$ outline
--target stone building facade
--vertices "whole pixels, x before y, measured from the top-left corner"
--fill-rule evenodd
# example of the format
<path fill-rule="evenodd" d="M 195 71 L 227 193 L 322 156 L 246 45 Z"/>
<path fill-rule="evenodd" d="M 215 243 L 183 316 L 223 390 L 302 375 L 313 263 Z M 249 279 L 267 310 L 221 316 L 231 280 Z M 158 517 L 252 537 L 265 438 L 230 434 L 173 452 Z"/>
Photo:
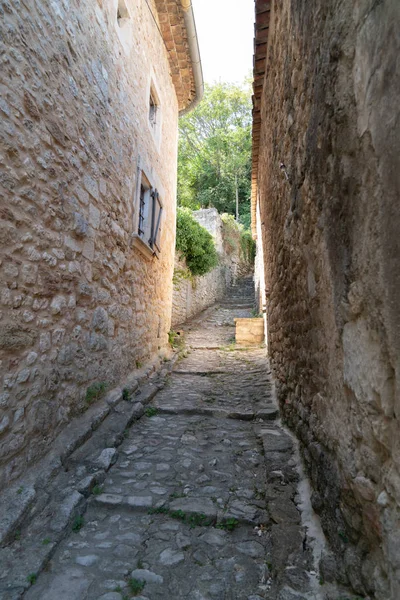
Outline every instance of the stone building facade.
<path fill-rule="evenodd" d="M 314 486 L 313 505 L 319 514 L 335 555 L 322 560 L 320 575 L 349 581 L 357 595 L 386 600 L 400 598 L 400 212 L 399 207 L 400 183 L 400 120 L 399 105 L 400 5 L 397 0 L 342 2 L 338 0 L 303 2 L 256 0 L 253 179 L 252 203 L 254 234 L 258 235 L 264 254 L 269 352 L 284 418 L 301 440 L 304 458 Z"/>
<path fill-rule="evenodd" d="M 189 110 L 201 95 L 201 81 L 191 8 L 179 0 L 18 0 L 0 3 L 1 59 L 0 103 L 0 375 L 0 486 L 5 485 L 45 452 L 66 421 L 85 408 L 85 392 L 91 384 L 102 381 L 110 386 L 166 347 L 170 322 L 175 233 L 177 126 L 179 112 Z"/>

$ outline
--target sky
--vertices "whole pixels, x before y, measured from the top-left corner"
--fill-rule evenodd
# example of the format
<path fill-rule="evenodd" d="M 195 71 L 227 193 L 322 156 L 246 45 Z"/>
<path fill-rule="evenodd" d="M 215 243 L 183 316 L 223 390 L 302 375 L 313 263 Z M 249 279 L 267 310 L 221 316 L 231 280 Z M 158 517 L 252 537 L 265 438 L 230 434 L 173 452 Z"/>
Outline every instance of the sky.
<path fill-rule="evenodd" d="M 252 67 L 254 24 L 254 0 L 192 0 L 202 64 L 204 81 L 211 84 L 215 81 L 232 82 L 242 82 L 244 78 L 250 74 Z"/>

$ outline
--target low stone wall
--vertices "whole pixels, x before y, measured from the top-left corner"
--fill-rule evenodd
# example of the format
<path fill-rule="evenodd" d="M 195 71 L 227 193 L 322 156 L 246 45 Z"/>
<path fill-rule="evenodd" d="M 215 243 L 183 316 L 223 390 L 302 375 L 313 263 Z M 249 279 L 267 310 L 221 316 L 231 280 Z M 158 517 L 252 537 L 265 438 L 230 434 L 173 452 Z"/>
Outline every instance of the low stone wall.
<path fill-rule="evenodd" d="M 207 229 L 214 239 L 220 262 L 216 268 L 203 276 L 189 277 L 185 262 L 176 255 L 175 260 L 172 315 L 172 327 L 180 324 L 215 303 L 223 297 L 230 285 L 234 283 L 238 277 L 247 273 L 251 267 L 241 254 L 240 243 L 237 244 L 237 248 L 227 247 L 223 220 L 215 208 L 194 211 L 193 215 L 200 224 Z"/>
<path fill-rule="evenodd" d="M 185 321 L 221 299 L 232 282 L 232 272 L 225 266 L 218 266 L 210 272 L 203 276 L 189 279 L 179 279 L 179 273 L 184 270 L 186 265 L 181 261 L 177 260 L 175 273 L 178 273 L 175 277 L 173 296 L 172 319 L 172 327 Z"/>

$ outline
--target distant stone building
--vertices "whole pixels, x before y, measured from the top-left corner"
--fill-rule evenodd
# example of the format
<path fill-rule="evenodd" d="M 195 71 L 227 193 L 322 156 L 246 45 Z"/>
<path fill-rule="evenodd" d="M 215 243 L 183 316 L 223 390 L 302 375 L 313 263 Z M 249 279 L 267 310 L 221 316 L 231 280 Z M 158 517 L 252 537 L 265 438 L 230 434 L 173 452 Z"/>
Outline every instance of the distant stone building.
<path fill-rule="evenodd" d="M 32 0 L 0 3 L 1 76 L 0 85 L 0 278 L 0 486 L 8 482 L 44 453 L 64 423 L 84 408 L 85 390 L 94 382 L 116 383 L 137 365 L 166 347 L 170 327 L 175 228 L 177 140 L 178 113 L 188 111 L 202 94 L 201 70 L 192 11 L 186 0 Z"/>
<path fill-rule="evenodd" d="M 350 583 L 358 596 L 389 600 L 400 599 L 400 168 L 400 116 L 399 39 L 400 7 L 398 0 L 343 2 L 336 0 L 305 2 L 256 0 L 252 207 L 254 234 L 264 255 L 265 284 L 260 277 L 267 309 L 269 353 L 283 416 L 302 441 L 303 455 L 314 485 L 313 504 L 320 517 L 337 560 L 326 556 L 321 564 L 321 579 L 337 578 Z"/>

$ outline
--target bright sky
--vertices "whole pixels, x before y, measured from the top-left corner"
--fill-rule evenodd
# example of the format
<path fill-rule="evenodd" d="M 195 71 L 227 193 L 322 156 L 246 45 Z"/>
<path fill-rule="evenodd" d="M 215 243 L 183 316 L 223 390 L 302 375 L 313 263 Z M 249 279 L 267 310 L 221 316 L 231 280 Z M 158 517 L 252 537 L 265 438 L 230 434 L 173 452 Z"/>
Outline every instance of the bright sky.
<path fill-rule="evenodd" d="M 254 22 L 254 0 L 192 0 L 201 56 L 204 81 L 209 84 L 215 81 L 242 82 L 252 69 Z"/>

